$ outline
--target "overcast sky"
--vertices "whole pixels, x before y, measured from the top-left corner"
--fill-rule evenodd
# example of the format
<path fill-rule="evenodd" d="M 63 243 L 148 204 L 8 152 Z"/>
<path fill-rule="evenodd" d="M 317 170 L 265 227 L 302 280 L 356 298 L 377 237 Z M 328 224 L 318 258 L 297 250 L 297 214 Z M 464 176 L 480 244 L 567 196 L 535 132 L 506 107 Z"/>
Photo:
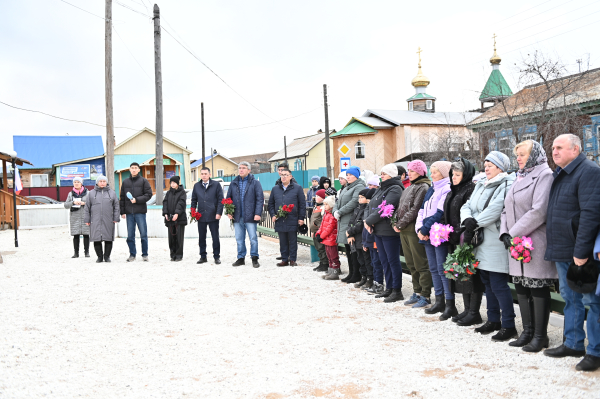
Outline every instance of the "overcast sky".
<path fill-rule="evenodd" d="M 204 101 L 207 144 L 228 157 L 281 150 L 284 134 L 289 139 L 311 135 L 324 128 L 322 84 L 328 84 L 330 129 L 341 130 L 352 116 L 360 116 L 367 108 L 406 109 L 406 99 L 415 93 L 410 81 L 417 73 L 417 48 L 421 46 L 423 73 L 432 81 L 426 92 L 437 97 L 437 111 L 465 111 L 479 107 L 478 97 L 491 70 L 489 59 L 493 52 L 492 35 L 496 32 L 502 72 L 515 92 L 519 73 L 514 64 L 534 49 L 559 57 L 575 72 L 578 68 L 577 59 L 590 60 L 590 68 L 599 67 L 598 38 L 600 23 L 600 2 L 592 0 L 507 0 L 499 2 L 433 0 L 428 2 L 306 0 L 302 2 L 255 0 L 160 0 L 162 25 L 234 89 L 232 90 L 167 34 L 162 34 L 162 63 L 165 136 L 197 152 L 201 150 L 200 133 L 171 133 L 167 131 L 200 131 L 200 103 Z M 36 110 L 66 118 L 105 124 L 104 57 L 104 19 L 104 0 L 64 0 L 90 13 L 85 12 L 60 0 L 1 0 L 3 21 L 0 27 L 0 101 L 22 108 Z M 150 0 L 113 0 L 113 84 L 115 125 L 139 130 L 144 127 L 155 128 L 155 108 L 153 30 Z M 105 135 L 105 128 L 64 121 L 0 105 L 0 151 L 12 149 L 12 135 Z M 118 143 L 136 131 L 115 129 Z M 305 114 L 276 124 L 271 122 Z M 249 129 L 237 128 L 272 123 Z"/>

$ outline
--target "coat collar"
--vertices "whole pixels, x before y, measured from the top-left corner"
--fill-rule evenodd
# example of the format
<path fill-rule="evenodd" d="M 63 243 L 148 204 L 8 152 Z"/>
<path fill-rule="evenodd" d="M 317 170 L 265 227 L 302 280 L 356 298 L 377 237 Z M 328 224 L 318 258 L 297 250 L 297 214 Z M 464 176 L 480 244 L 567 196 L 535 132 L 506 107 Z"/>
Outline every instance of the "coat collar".
<path fill-rule="evenodd" d="M 547 163 L 537 166 L 521 180 L 515 179 L 514 184 L 513 182 L 514 188 L 514 192 L 520 191 L 530 186 L 541 174 L 547 170 L 550 170 L 550 168 Z"/>
<path fill-rule="evenodd" d="M 570 163 L 564 168 L 557 167 L 556 171 L 554 172 L 555 176 L 555 177 L 559 175 L 561 171 L 563 171 L 568 174 L 572 173 L 579 165 L 580 164 L 588 158 L 582 153 L 580 153 L 578 157 L 577 157 Z"/>

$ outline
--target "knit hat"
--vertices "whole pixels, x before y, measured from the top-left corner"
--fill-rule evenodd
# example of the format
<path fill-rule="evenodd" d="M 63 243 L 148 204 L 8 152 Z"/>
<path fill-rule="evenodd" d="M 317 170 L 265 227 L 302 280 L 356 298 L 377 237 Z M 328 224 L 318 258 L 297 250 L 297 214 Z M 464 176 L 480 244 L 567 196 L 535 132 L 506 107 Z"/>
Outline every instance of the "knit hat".
<path fill-rule="evenodd" d="M 362 196 L 366 198 L 366 196 L 370 189 L 366 188 L 364 189 L 359 192 L 359 196 Z"/>
<path fill-rule="evenodd" d="M 384 173 L 388 175 L 393 178 L 398 176 L 398 170 L 395 164 L 391 163 L 386 165 L 381 168 L 381 173 Z"/>
<path fill-rule="evenodd" d="M 436 161 L 438 162 L 434 162 L 431 166 L 431 168 L 437 168 L 442 175 L 443 179 L 449 176 L 449 173 L 452 163 L 447 161 Z"/>
<path fill-rule="evenodd" d="M 101 175 L 96 178 L 96 182 L 102 181 L 103 180 L 108 182 L 108 180 L 106 176 L 102 175 Z"/>
<path fill-rule="evenodd" d="M 178 185 L 180 185 L 180 177 L 178 176 L 173 176 L 170 178 L 170 182 L 174 182 Z"/>
<path fill-rule="evenodd" d="M 81 183 L 82 185 L 83 183 L 83 178 L 81 177 L 74 177 L 73 180 L 73 182 L 76 182 L 77 181 Z"/>
<path fill-rule="evenodd" d="M 327 194 L 326 195 L 326 190 L 322 189 L 320 189 L 316 191 L 315 195 L 320 197 L 324 199 L 326 198 Z"/>
<path fill-rule="evenodd" d="M 486 156 L 485 161 L 488 161 L 492 163 L 502 170 L 502 172 L 507 172 L 510 167 L 510 161 L 508 157 L 508 156 L 501 152 L 497 151 L 492 151 Z"/>
<path fill-rule="evenodd" d="M 315 177 L 314 175 L 311 179 L 311 181 L 315 181 L 315 179 L 318 183 L 320 181 L 320 177 L 315 175 Z"/>
<path fill-rule="evenodd" d="M 342 179 L 346 180 L 346 172 L 342 172 L 338 175 L 338 179 Z"/>
<path fill-rule="evenodd" d="M 374 185 L 378 187 L 380 186 L 380 177 L 376 175 L 374 175 L 369 178 L 367 182 L 367 185 Z"/>
<path fill-rule="evenodd" d="M 407 168 L 417 173 L 422 176 L 425 176 L 427 173 L 427 168 L 424 162 L 420 160 L 415 160 L 408 163 Z"/>
<path fill-rule="evenodd" d="M 360 169 L 356 166 L 351 166 L 346 170 L 346 174 L 351 174 L 355 176 L 357 178 L 359 178 L 361 173 L 360 174 Z"/>
<path fill-rule="evenodd" d="M 369 189 L 365 196 L 366 199 L 369 200 L 373 197 L 374 194 L 377 190 L 373 188 L 371 189 Z"/>
<path fill-rule="evenodd" d="M 335 204 L 335 196 L 329 196 L 324 199 L 323 203 L 327 205 L 331 208 L 333 208 Z"/>

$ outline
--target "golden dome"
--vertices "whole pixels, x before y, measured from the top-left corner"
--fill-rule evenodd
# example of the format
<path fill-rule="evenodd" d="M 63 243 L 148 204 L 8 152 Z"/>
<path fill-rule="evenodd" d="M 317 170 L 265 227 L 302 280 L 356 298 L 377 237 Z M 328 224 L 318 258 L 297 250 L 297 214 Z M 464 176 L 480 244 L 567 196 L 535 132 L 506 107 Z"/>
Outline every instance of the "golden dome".
<path fill-rule="evenodd" d="M 492 65 L 496 65 L 500 64 L 501 60 L 500 56 L 498 56 L 496 49 L 496 34 L 493 35 L 494 43 L 494 53 L 492 57 L 491 56 L 490 61 Z"/>
<path fill-rule="evenodd" d="M 419 64 L 418 73 L 412 80 L 411 83 L 414 87 L 422 87 L 427 86 L 430 84 L 430 80 L 424 75 L 423 74 L 421 70 L 421 66 Z"/>

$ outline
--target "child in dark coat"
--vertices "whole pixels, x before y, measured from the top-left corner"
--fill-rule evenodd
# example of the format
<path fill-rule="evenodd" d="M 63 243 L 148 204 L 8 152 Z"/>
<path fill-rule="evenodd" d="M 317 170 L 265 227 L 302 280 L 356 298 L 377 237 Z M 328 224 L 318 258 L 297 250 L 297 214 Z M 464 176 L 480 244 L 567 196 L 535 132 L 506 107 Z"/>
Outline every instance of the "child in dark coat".
<path fill-rule="evenodd" d="M 363 245 L 364 215 L 368 202 L 366 198 L 367 194 L 370 190 L 369 188 L 359 191 L 359 206 L 355 209 L 346 231 L 346 235 L 352 250 L 356 252 L 358 261 L 361 268 L 355 269 L 357 274 L 360 274 L 361 278 L 355 285 L 356 289 L 363 286 L 367 283 L 368 279 L 372 285 L 373 277 L 373 269 L 371 264 L 371 260 L 369 252 L 363 250 Z M 358 278 L 352 278 L 356 280 Z"/>

